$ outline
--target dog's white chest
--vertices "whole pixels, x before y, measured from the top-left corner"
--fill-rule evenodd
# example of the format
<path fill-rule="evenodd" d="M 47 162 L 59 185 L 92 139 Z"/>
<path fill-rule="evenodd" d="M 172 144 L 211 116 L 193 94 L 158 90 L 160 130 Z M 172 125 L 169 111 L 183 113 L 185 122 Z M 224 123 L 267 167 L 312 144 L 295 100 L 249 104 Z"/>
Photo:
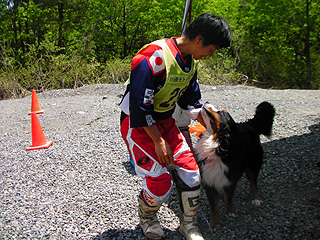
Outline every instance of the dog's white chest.
<path fill-rule="evenodd" d="M 205 160 L 201 166 L 202 178 L 203 183 L 209 186 L 217 189 L 221 194 L 224 187 L 230 186 L 230 182 L 226 176 L 226 174 L 229 170 L 228 166 L 224 164 L 219 156 L 217 156 L 215 152 L 218 146 L 218 142 L 214 141 L 211 136 L 204 135 L 196 144 L 196 149 L 197 155 L 200 161 Z"/>

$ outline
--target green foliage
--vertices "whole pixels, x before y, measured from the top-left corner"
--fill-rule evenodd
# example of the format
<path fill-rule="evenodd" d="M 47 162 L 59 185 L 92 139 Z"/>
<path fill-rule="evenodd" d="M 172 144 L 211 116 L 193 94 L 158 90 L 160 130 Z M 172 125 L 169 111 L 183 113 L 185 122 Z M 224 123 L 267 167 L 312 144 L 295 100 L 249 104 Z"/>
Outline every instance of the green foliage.
<path fill-rule="evenodd" d="M 222 49 L 224 50 L 219 50 L 215 53 L 213 57 L 200 61 L 198 72 L 199 83 L 209 85 L 230 85 L 243 84 L 242 74 L 238 73 L 235 68 L 235 63 L 236 59 L 229 57 L 230 53 L 230 49 Z"/>
<path fill-rule="evenodd" d="M 241 49 L 242 53 L 242 60 L 238 69 L 249 76 L 267 82 L 268 87 L 291 88 L 311 88 L 311 82 L 317 81 L 319 86 L 319 79 L 311 79 L 310 70 L 311 66 L 316 62 L 316 59 L 311 59 L 311 55 L 314 50 L 313 47 L 319 48 L 319 41 L 315 37 L 319 32 L 319 3 L 315 1 L 309 0 L 304 1 L 294 0 L 289 1 L 283 0 L 270 1 L 260 0 L 248 0 L 243 3 L 240 13 L 242 25 L 245 32 L 244 38 L 246 43 Z"/>
<path fill-rule="evenodd" d="M 74 88 L 84 84 L 101 83 L 117 83 L 126 81 L 130 70 L 130 58 L 145 44 L 160 38 L 180 35 L 185 1 L 163 0 L 96 0 L 88 1 L 82 0 L 58 1 L 44 0 L 1 0 L 0 8 L 0 99 L 23 96 L 33 89 L 44 90 L 55 88 Z M 228 0 L 194 0 L 192 6 L 192 20 L 201 13 L 209 12 L 226 18 L 233 32 L 232 46 L 228 50 L 215 52 L 215 57 L 201 62 L 198 75 L 201 82 L 207 84 L 253 84 L 263 87 L 320 89 L 320 41 L 319 37 L 320 25 L 320 2 L 313 0 Z"/>
<path fill-rule="evenodd" d="M 116 84 L 123 83 L 129 78 L 129 76 L 131 65 L 131 57 L 127 57 L 124 59 L 118 59 L 120 58 L 115 59 L 111 59 L 106 62 L 105 75 L 104 83 L 112 83 Z"/>
<path fill-rule="evenodd" d="M 14 67 L 13 60 L 2 54 L 3 60 L 3 67 L 5 71 L 0 71 L 0 98 L 3 99 L 13 97 L 19 97 L 23 96 L 34 89 L 41 91 L 52 89 L 75 88 L 85 85 L 103 83 L 118 83 L 123 82 L 128 78 L 131 62 L 130 58 L 109 60 L 106 64 L 101 64 L 93 58 L 88 61 L 84 59 L 80 56 L 75 54 L 71 55 L 61 54 L 57 54 L 62 50 L 49 41 L 43 41 L 39 48 L 41 53 L 39 57 L 36 45 L 29 45 L 29 51 L 26 55 L 26 59 L 25 64 L 18 67 Z"/>

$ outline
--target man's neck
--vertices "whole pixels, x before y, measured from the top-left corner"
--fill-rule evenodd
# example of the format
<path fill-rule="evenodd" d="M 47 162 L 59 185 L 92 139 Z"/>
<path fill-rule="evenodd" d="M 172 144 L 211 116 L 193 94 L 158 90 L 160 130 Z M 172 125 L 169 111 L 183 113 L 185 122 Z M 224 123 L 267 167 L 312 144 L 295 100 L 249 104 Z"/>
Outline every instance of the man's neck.
<path fill-rule="evenodd" d="M 179 38 L 175 39 L 177 40 L 178 47 L 184 59 L 185 59 L 191 54 L 190 52 L 190 48 L 191 42 L 188 38 L 184 37 Z"/>

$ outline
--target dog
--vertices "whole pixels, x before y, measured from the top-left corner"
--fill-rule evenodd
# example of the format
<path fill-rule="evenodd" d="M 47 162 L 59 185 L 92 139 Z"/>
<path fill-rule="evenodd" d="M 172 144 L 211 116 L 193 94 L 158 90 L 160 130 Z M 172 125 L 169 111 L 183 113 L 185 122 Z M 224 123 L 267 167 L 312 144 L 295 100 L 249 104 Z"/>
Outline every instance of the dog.
<path fill-rule="evenodd" d="M 210 208 L 211 214 L 210 226 L 216 230 L 220 228 L 220 220 L 218 206 L 219 199 L 223 196 L 229 216 L 235 216 L 237 211 L 233 201 L 234 193 L 238 182 L 244 172 L 249 180 L 252 203 L 255 206 L 260 206 L 262 202 L 258 196 L 257 191 L 257 178 L 263 162 L 263 150 L 260 140 L 260 135 L 271 136 L 275 112 L 274 106 L 267 102 L 262 102 L 257 106 L 255 114 L 253 118 L 241 123 L 236 123 L 228 112 L 224 110 L 220 111 L 216 109 L 209 103 L 204 104 L 200 113 L 206 125 L 206 131 L 201 134 L 199 139 L 195 145 L 195 155 L 201 173 L 202 185 L 206 193 Z"/>

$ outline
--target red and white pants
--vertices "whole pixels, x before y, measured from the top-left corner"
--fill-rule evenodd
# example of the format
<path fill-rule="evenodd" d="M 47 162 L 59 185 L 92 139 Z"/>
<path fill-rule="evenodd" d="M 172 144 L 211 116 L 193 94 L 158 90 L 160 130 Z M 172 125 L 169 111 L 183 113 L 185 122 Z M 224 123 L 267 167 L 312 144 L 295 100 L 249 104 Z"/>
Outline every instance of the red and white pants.
<path fill-rule="evenodd" d="M 145 199 L 151 207 L 166 201 L 170 194 L 173 183 L 170 175 L 165 165 L 158 162 L 157 156 L 155 152 L 155 146 L 152 140 L 142 127 L 136 128 L 130 128 L 129 116 L 123 120 L 121 127 L 121 134 L 128 148 L 129 153 L 135 164 L 135 170 L 137 174 L 143 178 L 143 194 Z M 161 134 L 171 147 L 174 153 L 174 165 L 169 165 L 170 169 L 176 170 L 179 177 L 190 189 L 200 186 L 200 174 L 198 166 L 194 157 L 185 139 L 175 124 L 175 121 L 172 117 L 167 119 L 156 121 L 156 124 Z"/>

